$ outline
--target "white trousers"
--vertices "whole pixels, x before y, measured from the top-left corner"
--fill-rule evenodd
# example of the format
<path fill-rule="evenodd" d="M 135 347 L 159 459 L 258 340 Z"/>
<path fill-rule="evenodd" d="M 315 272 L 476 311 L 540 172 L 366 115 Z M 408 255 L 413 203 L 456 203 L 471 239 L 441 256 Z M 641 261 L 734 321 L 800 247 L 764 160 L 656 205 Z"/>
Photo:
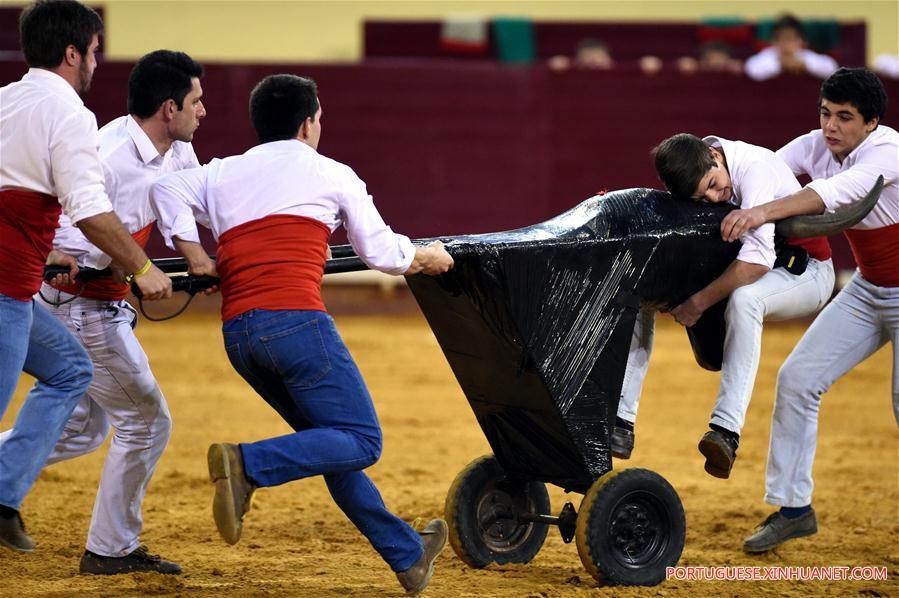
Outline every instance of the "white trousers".
<path fill-rule="evenodd" d="M 76 297 L 72 302 L 56 307 L 46 303 L 42 304 L 71 330 L 87 350 L 94 365 L 94 376 L 90 387 L 73 412 L 58 442 L 48 460 L 50 464 L 80 456 L 95 450 L 104 442 L 111 424 L 114 431 L 95 501 L 86 547 L 96 554 L 114 557 L 125 556 L 140 546 L 139 535 L 142 528 L 141 506 L 148 484 L 171 433 L 171 419 L 166 402 L 150 369 L 148 360 L 132 329 L 138 315 L 126 301 L 108 302 Z M 41 292 L 51 300 L 66 299 L 72 296 L 59 292 L 45 284 Z M 7 432 L 0 436 L 0 444 L 9 436 Z"/>
<path fill-rule="evenodd" d="M 899 287 L 886 288 L 873 285 L 856 272 L 850 282 L 818 316 L 791 353 L 779 371 L 766 474 L 766 502 L 776 506 L 799 507 L 811 504 L 813 485 L 812 470 L 816 447 L 819 408 L 822 396 L 835 381 L 888 342 L 893 344 L 892 409 L 899 426 L 899 293 Z"/>
<path fill-rule="evenodd" d="M 798 277 L 781 268 L 773 269 L 751 284 L 739 287 L 730 296 L 725 314 L 726 332 L 718 396 L 709 422 L 740 434 L 751 397 L 760 357 L 763 322 L 785 320 L 810 315 L 823 307 L 832 293 L 834 282 L 834 272 L 831 260 L 821 261 L 810 259 L 806 271 Z M 646 311 L 641 311 L 638 316 L 627 364 L 617 416 L 628 421 L 635 421 L 639 399 L 652 348 L 654 317 Z"/>

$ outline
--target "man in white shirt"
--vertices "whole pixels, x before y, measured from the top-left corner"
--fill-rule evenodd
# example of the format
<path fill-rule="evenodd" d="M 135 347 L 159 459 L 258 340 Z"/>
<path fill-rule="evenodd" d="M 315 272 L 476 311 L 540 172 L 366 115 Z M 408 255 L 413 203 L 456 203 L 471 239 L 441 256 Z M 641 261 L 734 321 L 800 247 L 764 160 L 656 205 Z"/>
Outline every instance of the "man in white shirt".
<path fill-rule="evenodd" d="M 808 251 L 809 261 L 803 272 L 792 273 L 785 268 L 775 268 L 774 224 L 767 224 L 743 235 L 740 239 L 742 246 L 736 258 L 723 274 L 671 311 L 677 322 L 688 327 L 693 326 L 706 310 L 724 299 L 728 301 L 725 314 L 726 330 L 719 393 L 710 421 L 710 429 L 699 442 L 699 450 L 706 457 L 705 470 L 714 477 L 728 478 L 734 462 L 758 367 L 764 322 L 807 316 L 822 308 L 831 295 L 834 279 L 830 248 L 825 237 L 788 240 Z M 654 150 L 656 167 L 660 178 L 673 195 L 711 203 L 727 202 L 744 207 L 755 206 L 800 189 L 800 185 L 786 164 L 771 151 L 761 147 L 713 136 L 702 139 L 686 134 L 679 134 L 665 140 Z M 652 315 L 641 312 L 630 355 L 613 437 L 613 455 L 628 458 L 640 390 L 650 353 Z"/>
<path fill-rule="evenodd" d="M 223 333 L 227 353 L 234 367 L 296 432 L 252 443 L 211 445 L 208 454 L 210 476 L 217 486 L 212 510 L 220 535 L 232 545 L 242 534 L 242 520 L 254 490 L 322 474 L 336 503 L 390 566 L 408 594 L 420 592 L 428 584 L 435 559 L 446 543 L 448 531 L 445 521 L 435 518 L 420 534 L 387 510 L 376 487 L 363 471 L 379 459 L 382 438 L 374 407 L 364 382 L 322 302 L 320 290 L 329 237 L 342 224 L 358 256 L 372 268 L 392 274 L 441 274 L 454 264 L 439 242 L 425 248 L 415 247 L 406 236 L 397 235 L 384 223 L 363 183 L 349 167 L 318 154 L 322 113 L 314 81 L 286 74 L 267 77 L 256 86 L 250 100 L 251 116 L 260 144 L 242 155 L 214 160 L 204 167 L 166 175 L 154 185 L 150 196 L 166 243 L 179 250 L 193 267 L 213 267 L 199 243 L 195 220 L 210 227 L 218 243 L 216 265 L 221 278 Z"/>
<path fill-rule="evenodd" d="M 820 214 L 860 200 L 882 175 L 885 181 L 879 201 L 862 221 L 845 231 L 858 268 L 851 281 L 817 317 L 779 371 L 768 459 L 765 502 L 782 508 L 768 517 L 755 534 L 746 539 L 743 547 L 746 552 L 765 552 L 790 539 L 817 533 L 816 516 L 811 504 L 813 486 L 812 469 L 816 447 L 818 414 L 822 397 L 834 382 L 888 342 L 893 345 L 892 410 L 899 424 L 899 233 L 899 132 L 880 124 L 887 105 L 887 95 L 878 77 L 866 69 L 840 69 L 823 82 L 819 99 L 820 129 L 798 137 L 777 152 L 796 174 L 806 174 L 813 179 L 803 190 L 764 205 L 730 213 L 722 222 L 722 237 L 729 241 L 764 223 L 800 214 Z"/>
<path fill-rule="evenodd" d="M 115 280 L 101 279 L 82 286 L 74 284 L 52 287 L 44 282 L 40 295 L 45 307 L 75 335 L 88 351 L 95 368 L 90 388 L 76 407 L 47 463 L 51 464 L 92 452 L 104 442 L 111 425 L 115 429 L 99 486 L 86 547 L 79 566 L 82 573 L 111 574 L 144 571 L 180 573 L 178 565 L 149 555 L 140 542 L 142 500 L 152 475 L 170 436 L 171 420 L 168 407 L 134 332 L 138 315 L 124 299 L 130 286 Z M 99 131 L 99 149 L 105 176 L 105 186 L 116 213 L 141 247 L 146 244 L 156 219 L 149 205 L 149 189 L 154 180 L 164 173 L 200 166 L 190 142 L 205 113 L 200 82 L 203 67 L 184 53 L 161 50 L 145 55 L 135 64 L 129 79 L 128 114 L 109 123 Z M 79 267 L 103 269 L 112 261 L 63 216 L 54 241 L 55 251 L 76 258 Z"/>
<path fill-rule="evenodd" d="M 38 379 L 24 402 L 13 429 L 0 453 L 0 545 L 22 552 L 30 552 L 35 544 L 25 531 L 18 509 L 56 442 L 69 415 L 91 381 L 92 368 L 86 353 L 65 327 L 31 299 L 40 287 L 44 263 L 49 253 L 60 212 L 64 212 L 92 242 L 109 254 L 151 299 L 171 296 L 171 281 L 151 263 L 115 215 L 104 188 L 104 178 L 97 150 L 97 121 L 78 96 L 87 92 L 95 68 L 102 22 L 96 12 L 73 0 L 40 2 L 25 9 L 20 22 L 23 52 L 31 70 L 20 80 L 0 89 L 0 300 L 0 413 L 6 410 L 22 370 Z"/>
<path fill-rule="evenodd" d="M 783 74 L 808 74 L 821 78 L 826 78 L 838 68 L 836 61 L 829 56 L 814 52 L 805 47 L 806 39 L 804 27 L 798 19 L 790 15 L 784 15 L 773 24 L 772 45 L 746 60 L 745 67 L 746 75 L 755 80 L 767 80 Z"/>

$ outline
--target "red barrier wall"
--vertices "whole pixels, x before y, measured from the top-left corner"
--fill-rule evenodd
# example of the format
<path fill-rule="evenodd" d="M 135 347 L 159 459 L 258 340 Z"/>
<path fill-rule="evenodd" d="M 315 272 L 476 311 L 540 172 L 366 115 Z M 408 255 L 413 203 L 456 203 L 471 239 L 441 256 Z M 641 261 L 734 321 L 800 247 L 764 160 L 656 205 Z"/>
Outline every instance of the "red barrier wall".
<path fill-rule="evenodd" d="M 706 74 L 689 77 L 664 72 L 652 78 L 624 68 L 608 72 L 580 71 L 556 73 L 543 68 L 512 68 L 495 64 L 424 60 L 341 65 L 208 65 L 203 84 L 208 115 L 194 138 L 200 161 L 244 151 L 256 142 L 248 119 L 247 96 L 260 77 L 280 71 L 308 75 L 318 81 L 324 114 L 320 152 L 351 165 L 366 182 L 386 220 L 398 231 L 417 237 L 511 229 L 538 222 L 562 212 L 599 190 L 658 185 L 648 151 L 662 138 L 681 131 L 739 139 L 775 149 L 796 136 L 817 127 L 816 102 L 820 81 L 809 77 L 786 77 L 760 83 L 729 75 Z M 124 113 L 129 63 L 104 63 L 99 66 L 87 102 L 102 124 Z M 0 83 L 18 79 L 26 69 L 20 62 L 0 62 Z M 896 103 L 899 99 L 899 82 L 889 81 L 886 88 Z M 897 127 L 895 103 L 884 123 Z M 838 249 L 838 266 L 848 267 L 846 253 Z"/>

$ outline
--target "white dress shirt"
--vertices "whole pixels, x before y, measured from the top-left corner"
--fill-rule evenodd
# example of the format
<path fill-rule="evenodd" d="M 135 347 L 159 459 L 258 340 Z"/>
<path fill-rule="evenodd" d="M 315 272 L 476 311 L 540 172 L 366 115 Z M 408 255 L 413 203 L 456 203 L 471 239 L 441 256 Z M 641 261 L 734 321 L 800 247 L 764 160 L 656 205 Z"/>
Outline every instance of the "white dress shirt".
<path fill-rule="evenodd" d="M 154 184 L 151 193 L 151 204 L 157 215 L 159 229 L 169 247 L 175 249 L 171 238 L 199 242 L 196 221 L 210 227 L 216 240 L 226 231 L 242 224 L 274 215 L 294 215 L 312 218 L 326 225 L 332 232 L 342 225 L 346 228 L 349 241 L 359 256 L 369 267 L 392 274 L 401 274 L 409 268 L 414 257 L 415 249 L 408 237 L 396 234 L 385 224 L 363 182 L 349 166 L 323 156 L 303 142 L 294 139 L 261 144 L 240 155 L 215 160 L 204 166 L 167 175 Z"/>
<path fill-rule="evenodd" d="M 21 80 L 0 88 L 0 188 L 18 188 L 56 196 L 65 214 L 74 222 L 99 214 L 112 211 L 112 207 L 104 188 L 104 179 L 97 148 L 98 142 L 96 119 L 70 84 L 57 74 L 44 69 L 31 68 Z"/>
<path fill-rule="evenodd" d="M 765 49 L 747 59 L 744 68 L 747 75 L 754 80 L 764 80 L 773 78 L 781 74 L 782 69 L 779 52 L 774 46 Z M 798 58 L 802 60 L 809 74 L 823 79 L 829 76 L 838 69 L 838 64 L 832 57 L 814 52 L 808 49 L 803 49 L 797 52 Z"/>
<path fill-rule="evenodd" d="M 899 132 L 884 125 L 879 125 L 840 163 L 827 147 L 821 130 L 814 130 L 795 139 L 776 152 L 795 174 L 805 174 L 814 179 L 809 185 L 822 199 L 828 212 L 832 212 L 839 207 L 848 205 L 864 197 L 873 186 L 879 175 L 884 175 L 884 187 L 879 200 L 869 214 L 852 229 L 875 229 L 899 223 L 899 139 Z"/>
<path fill-rule="evenodd" d="M 715 136 L 708 136 L 702 140 L 711 147 L 718 147 L 723 151 L 731 180 L 733 193 L 729 202 L 743 209 L 747 209 L 799 191 L 801 186 L 785 162 L 771 150 L 739 141 L 732 141 Z M 763 265 L 772 268 L 776 259 L 774 244 L 774 223 L 766 223 L 759 227 L 749 231 L 741 237 L 742 247 L 736 259 L 744 262 Z"/>
<path fill-rule="evenodd" d="M 136 233 L 151 224 L 156 218 L 149 204 L 149 189 L 156 178 L 162 174 L 200 166 L 191 143 L 175 141 L 164 155 L 160 155 L 148 136 L 132 116 L 126 115 L 113 120 L 99 131 L 99 151 L 105 179 L 105 186 L 115 212 L 130 233 Z M 111 259 L 87 239 L 78 228 L 74 227 L 66 216 L 62 216 L 54 241 L 54 248 L 75 257 L 80 266 L 102 269 L 109 265 Z"/>

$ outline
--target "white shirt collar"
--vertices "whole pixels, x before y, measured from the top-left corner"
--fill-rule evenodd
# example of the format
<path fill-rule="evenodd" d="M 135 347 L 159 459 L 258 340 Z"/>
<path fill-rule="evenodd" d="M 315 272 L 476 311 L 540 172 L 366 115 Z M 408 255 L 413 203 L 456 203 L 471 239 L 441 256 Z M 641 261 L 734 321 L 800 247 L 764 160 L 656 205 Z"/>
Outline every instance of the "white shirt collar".
<path fill-rule="evenodd" d="M 145 164 L 153 161 L 160 155 L 152 141 L 144 130 L 139 125 L 132 115 L 128 115 L 126 122 L 126 128 L 134 143 L 142 160 Z M 167 153 L 171 152 L 174 145 L 173 143 Z"/>
<path fill-rule="evenodd" d="M 269 152 L 304 151 L 310 151 L 317 153 L 311 146 L 295 138 L 293 139 L 275 141 L 257 145 L 250 149 L 246 153 L 251 154 Z"/>
<path fill-rule="evenodd" d="M 49 88 L 70 101 L 80 106 L 84 105 L 83 100 L 72 86 L 61 76 L 56 73 L 46 69 L 38 68 L 30 68 L 22 80 L 32 80 L 38 82 L 39 85 Z"/>

